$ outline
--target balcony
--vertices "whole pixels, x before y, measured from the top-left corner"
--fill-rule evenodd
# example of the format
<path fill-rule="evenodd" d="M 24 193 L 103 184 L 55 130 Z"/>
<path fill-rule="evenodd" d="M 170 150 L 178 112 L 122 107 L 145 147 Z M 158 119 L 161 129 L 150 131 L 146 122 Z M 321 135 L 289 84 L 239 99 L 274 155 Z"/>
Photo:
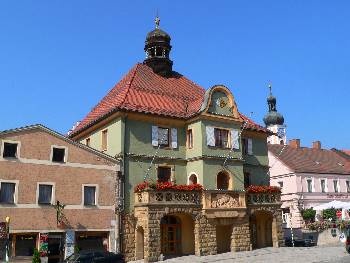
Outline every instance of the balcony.
<path fill-rule="evenodd" d="M 281 203 L 281 194 L 279 193 L 247 193 L 247 204 L 250 205 L 280 205 Z"/>
<path fill-rule="evenodd" d="M 201 204 L 202 191 L 187 191 L 167 190 L 163 191 L 149 190 L 144 190 L 143 192 L 135 193 L 135 206 L 154 205 L 172 206 L 176 205 L 183 206 L 183 205 L 200 206 Z"/>

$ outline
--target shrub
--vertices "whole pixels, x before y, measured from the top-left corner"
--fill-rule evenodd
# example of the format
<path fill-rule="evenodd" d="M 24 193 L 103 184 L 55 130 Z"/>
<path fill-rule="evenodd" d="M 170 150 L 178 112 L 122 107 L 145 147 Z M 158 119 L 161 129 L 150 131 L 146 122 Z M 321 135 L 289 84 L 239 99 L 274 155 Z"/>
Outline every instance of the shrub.
<path fill-rule="evenodd" d="M 39 251 L 38 251 L 35 247 L 32 259 L 32 263 L 41 263 Z"/>
<path fill-rule="evenodd" d="M 323 219 L 329 220 L 327 219 L 331 218 L 333 222 L 334 221 L 337 219 L 336 212 L 337 210 L 334 208 L 328 208 L 330 209 L 326 209 L 322 211 L 322 213 Z"/>
<path fill-rule="evenodd" d="M 310 222 L 314 222 L 315 217 L 316 213 L 315 209 L 314 211 L 313 208 L 308 208 L 310 209 L 306 209 L 302 211 L 302 216 L 305 221 Z"/>

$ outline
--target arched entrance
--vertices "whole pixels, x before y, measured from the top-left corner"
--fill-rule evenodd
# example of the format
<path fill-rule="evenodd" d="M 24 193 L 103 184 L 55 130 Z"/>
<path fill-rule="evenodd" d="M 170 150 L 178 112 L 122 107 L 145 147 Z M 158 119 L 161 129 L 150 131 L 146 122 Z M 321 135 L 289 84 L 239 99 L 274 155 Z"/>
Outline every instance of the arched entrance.
<path fill-rule="evenodd" d="M 222 171 L 217 174 L 217 189 L 223 190 L 227 190 L 232 188 L 231 186 L 230 177 L 228 173 L 224 171 Z"/>
<path fill-rule="evenodd" d="M 233 227 L 232 225 L 217 225 L 216 228 L 216 233 L 217 249 L 217 254 L 229 252 L 231 251 L 231 239 Z"/>
<path fill-rule="evenodd" d="M 273 245 L 272 242 L 272 225 L 273 217 L 271 213 L 270 212 L 260 211 L 256 211 L 251 217 L 250 221 L 251 229 L 251 236 L 253 247 L 254 248 L 259 248 L 270 247 Z"/>
<path fill-rule="evenodd" d="M 181 254 L 181 223 L 179 218 L 175 216 L 164 216 L 161 220 L 161 251 L 163 254 L 168 255 Z"/>
<path fill-rule="evenodd" d="M 136 230 L 136 259 L 139 260 L 144 258 L 144 231 L 142 227 L 140 225 Z"/>
<path fill-rule="evenodd" d="M 161 253 L 165 255 L 185 255 L 194 254 L 195 250 L 194 231 L 194 221 L 190 215 L 185 213 L 179 213 L 165 216 L 161 219 Z"/>

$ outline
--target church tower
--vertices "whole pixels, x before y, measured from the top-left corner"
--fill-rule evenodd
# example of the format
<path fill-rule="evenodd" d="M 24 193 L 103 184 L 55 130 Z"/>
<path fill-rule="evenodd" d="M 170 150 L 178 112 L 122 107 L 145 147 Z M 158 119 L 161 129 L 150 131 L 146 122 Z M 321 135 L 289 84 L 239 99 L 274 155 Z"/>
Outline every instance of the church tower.
<path fill-rule="evenodd" d="M 159 28 L 160 21 L 159 17 L 156 17 L 155 22 L 155 29 L 148 33 L 146 37 L 145 46 L 146 58 L 143 63 L 152 68 L 154 72 L 164 77 L 170 76 L 172 72 L 172 67 L 173 63 L 170 59 L 169 56 L 171 48 L 170 42 L 171 38 L 167 33 Z"/>
<path fill-rule="evenodd" d="M 284 118 L 281 114 L 277 112 L 276 105 L 276 99 L 277 98 L 272 95 L 272 87 L 273 86 L 269 85 L 270 93 L 267 99 L 268 107 L 269 107 L 269 111 L 265 116 L 263 120 L 267 128 L 268 129 L 274 133 L 274 135 L 270 135 L 267 139 L 267 142 L 271 144 L 286 144 L 286 125 L 284 125 Z"/>

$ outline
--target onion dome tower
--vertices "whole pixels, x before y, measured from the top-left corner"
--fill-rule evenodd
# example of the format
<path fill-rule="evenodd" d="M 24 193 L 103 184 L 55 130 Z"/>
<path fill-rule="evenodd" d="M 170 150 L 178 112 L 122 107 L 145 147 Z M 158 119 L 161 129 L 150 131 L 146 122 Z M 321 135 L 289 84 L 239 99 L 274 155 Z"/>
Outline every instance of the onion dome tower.
<path fill-rule="evenodd" d="M 146 58 L 143 63 L 152 68 L 154 72 L 164 77 L 170 76 L 172 72 L 172 68 L 173 62 L 169 58 L 171 47 L 170 42 L 171 38 L 168 34 L 159 28 L 160 20 L 158 15 L 155 20 L 155 29 L 148 33 L 146 37 L 145 45 L 144 49 L 146 53 Z"/>
<path fill-rule="evenodd" d="M 269 85 L 270 93 L 267 99 L 267 100 L 269 111 L 265 116 L 263 120 L 267 128 L 268 129 L 274 133 L 274 135 L 269 136 L 267 140 L 269 142 L 267 143 L 276 144 L 286 144 L 286 125 L 284 125 L 284 119 L 283 115 L 278 112 L 277 113 L 276 104 L 276 99 L 277 98 L 272 95 L 272 87 L 273 86 Z"/>

